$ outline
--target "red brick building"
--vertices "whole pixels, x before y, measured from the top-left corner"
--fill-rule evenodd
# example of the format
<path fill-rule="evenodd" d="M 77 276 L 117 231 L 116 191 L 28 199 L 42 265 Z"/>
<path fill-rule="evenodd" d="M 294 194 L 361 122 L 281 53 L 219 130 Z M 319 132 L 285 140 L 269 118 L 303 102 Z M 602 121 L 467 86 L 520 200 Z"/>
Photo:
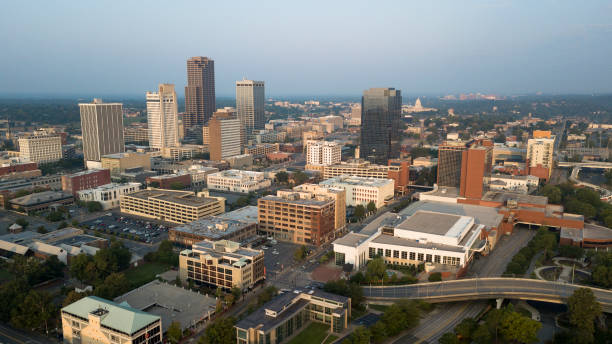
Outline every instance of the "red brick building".
<path fill-rule="evenodd" d="M 31 163 L 24 163 L 0 167 L 0 176 L 7 175 L 13 173 L 17 173 L 21 172 L 32 171 L 37 169 L 37 163 L 33 162 Z"/>
<path fill-rule="evenodd" d="M 405 159 L 392 159 L 388 160 L 388 178 L 393 179 L 394 183 L 395 194 L 404 195 L 407 189 L 407 186 L 411 184 L 410 178 L 410 170 L 411 160 L 409 157 Z"/>
<path fill-rule="evenodd" d="M 151 183 L 157 184 L 153 187 L 164 189 L 173 189 L 172 185 L 177 185 L 179 182 L 183 187 L 183 188 L 191 186 L 192 179 L 190 174 L 169 174 L 165 175 L 147 177 L 146 180 L 147 185 L 152 186 Z"/>
<path fill-rule="evenodd" d="M 111 183 L 110 170 L 108 169 L 97 169 L 95 170 L 87 170 L 69 175 L 62 176 L 62 190 L 73 194 L 74 197 L 77 197 L 77 192 L 83 190 L 95 188 L 99 186 Z"/>

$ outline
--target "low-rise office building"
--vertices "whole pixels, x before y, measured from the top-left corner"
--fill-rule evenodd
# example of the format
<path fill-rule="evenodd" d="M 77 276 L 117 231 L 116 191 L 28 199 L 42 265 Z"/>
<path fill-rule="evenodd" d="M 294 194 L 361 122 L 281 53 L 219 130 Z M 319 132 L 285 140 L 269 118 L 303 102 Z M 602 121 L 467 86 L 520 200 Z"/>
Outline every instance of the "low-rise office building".
<path fill-rule="evenodd" d="M 9 200 L 9 204 L 12 209 L 21 210 L 26 213 L 34 211 L 41 211 L 49 209 L 51 206 L 72 204 L 74 201 L 74 197 L 68 193 L 60 191 L 45 191 L 43 192 L 35 193 Z"/>
<path fill-rule="evenodd" d="M 212 215 L 217 215 L 223 213 L 225 208 L 225 199 L 221 197 L 209 197 L 204 193 L 195 194 L 194 192 L 173 190 L 157 189 L 147 189 L 123 196 L 120 201 L 121 212 L 134 215 L 166 221 L 174 223 L 187 223 Z"/>
<path fill-rule="evenodd" d="M 331 333 L 340 333 L 348 327 L 351 314 L 351 302 L 350 298 L 329 293 L 316 289 L 306 293 L 285 293 L 276 297 L 246 317 L 235 324 L 237 344 L 281 344 L 294 334 L 299 332 L 313 321 L 328 325 Z"/>
<path fill-rule="evenodd" d="M 180 246 L 191 248 L 193 244 L 206 240 L 212 241 L 223 240 L 227 240 L 237 242 L 241 242 L 256 235 L 257 226 L 257 222 L 249 222 L 224 218 L 217 216 L 211 216 L 201 219 L 170 229 L 169 234 L 169 240 Z"/>
<path fill-rule="evenodd" d="M 251 146 L 245 147 L 244 152 L 245 154 L 249 154 L 253 156 L 253 158 L 257 158 L 257 159 L 266 157 L 267 154 L 272 153 L 278 152 L 280 149 L 280 143 L 262 143 L 260 144 L 256 144 Z"/>
<path fill-rule="evenodd" d="M 91 170 L 87 170 L 68 175 L 62 175 L 62 190 L 66 192 L 72 193 L 74 197 L 77 197 L 78 191 L 96 188 L 97 187 L 111 183 L 110 170 L 106 169 L 95 169 Z"/>
<path fill-rule="evenodd" d="M 394 183 L 395 192 L 400 195 L 407 193 L 407 188 L 411 183 L 409 178 L 411 162 L 411 159 L 392 159 L 388 160 L 388 165 L 381 165 L 373 164 L 367 161 L 359 159 L 355 159 L 348 161 L 323 167 L 323 178 L 327 179 L 345 175 L 368 178 L 387 179 L 392 179 Z"/>
<path fill-rule="evenodd" d="M 157 188 L 166 189 L 180 189 L 187 188 L 191 186 L 191 175 L 184 172 L 168 174 L 163 175 L 147 177 L 146 179 L 147 185 Z"/>
<path fill-rule="evenodd" d="M 124 172 L 138 168 L 145 170 L 151 170 L 151 157 L 149 153 L 127 152 L 123 153 L 118 153 L 101 156 L 101 164 L 103 169 L 109 169 L 111 176 L 116 176 Z"/>
<path fill-rule="evenodd" d="M 197 285 L 207 285 L 227 289 L 235 287 L 245 290 L 252 288 L 255 284 L 265 279 L 264 255 L 263 250 L 257 250 L 241 247 L 239 243 L 226 240 L 218 241 L 204 241 L 194 244 L 191 249 L 183 250 L 179 256 L 179 276 L 182 281 L 192 280 Z"/>
<path fill-rule="evenodd" d="M 64 343 L 75 344 L 105 343 L 138 344 L 144 343 L 153 344 L 162 343 L 162 322 L 160 316 L 150 314 L 123 304 L 119 304 L 94 296 L 87 296 L 61 309 L 63 339 Z"/>
<path fill-rule="evenodd" d="M 210 174 L 207 177 L 207 187 L 211 190 L 228 191 L 232 192 L 245 193 L 254 192 L 271 186 L 271 181 L 265 178 L 263 172 L 259 172 L 238 170 L 227 170 L 216 173 Z"/>
<path fill-rule="evenodd" d="M 302 244 L 320 245 L 334 239 L 335 234 L 335 200 L 330 197 L 324 197 L 312 195 L 308 198 L 301 198 L 300 192 L 290 192 L 280 191 L 276 196 L 267 196 L 258 199 L 259 223 L 259 231 L 277 240 L 286 241 Z"/>
<path fill-rule="evenodd" d="M 539 178 L 535 176 L 527 175 L 528 176 L 520 175 L 516 175 L 494 174 L 489 177 L 489 189 L 494 190 L 502 190 L 526 193 L 530 190 L 538 187 L 539 183 Z"/>
<path fill-rule="evenodd" d="M 346 191 L 346 204 L 351 206 L 366 205 L 370 202 L 374 202 L 377 208 L 384 206 L 386 202 L 392 199 L 394 195 L 394 180 L 390 179 L 369 178 L 352 176 L 339 176 L 322 181 L 320 185 L 342 189 Z"/>
<path fill-rule="evenodd" d="M 120 200 L 123 195 L 127 195 L 136 192 L 140 190 L 142 184 L 138 183 L 125 183 L 121 184 L 117 183 L 108 183 L 110 184 L 103 185 L 96 188 L 78 191 L 78 197 L 80 201 L 88 202 L 92 201 L 100 203 L 103 209 L 105 210 L 117 207 L 120 205 Z"/>

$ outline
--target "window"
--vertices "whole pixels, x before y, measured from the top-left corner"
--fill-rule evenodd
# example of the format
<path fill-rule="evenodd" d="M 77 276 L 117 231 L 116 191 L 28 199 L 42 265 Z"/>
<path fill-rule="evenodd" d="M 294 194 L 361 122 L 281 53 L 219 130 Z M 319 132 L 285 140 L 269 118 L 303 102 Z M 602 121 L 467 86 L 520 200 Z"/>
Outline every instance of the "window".
<path fill-rule="evenodd" d="M 399 252 L 398 250 L 394 250 L 393 253 L 393 258 L 399 258 Z"/>
<path fill-rule="evenodd" d="M 345 254 L 343 253 L 335 252 L 335 263 L 340 266 L 345 264 Z"/>
<path fill-rule="evenodd" d="M 427 254 L 426 257 L 426 262 L 431 262 L 432 260 L 432 256 L 431 254 Z"/>
<path fill-rule="evenodd" d="M 440 257 L 439 255 L 435 255 L 434 258 L 434 262 L 436 263 L 440 263 Z"/>
<path fill-rule="evenodd" d="M 416 255 L 415 252 L 410 252 L 409 257 L 411 258 L 409 258 L 410 260 L 414 260 L 416 259 Z"/>
<path fill-rule="evenodd" d="M 376 251 L 375 253 L 376 249 L 371 247 L 369 249 L 369 258 L 374 258 L 376 255 Z"/>
<path fill-rule="evenodd" d="M 407 253 L 406 251 L 402 251 L 401 254 L 401 258 L 405 260 L 406 258 L 407 260 Z"/>
<path fill-rule="evenodd" d="M 418 261 L 424 261 L 424 254 L 422 253 L 418 253 Z"/>
<path fill-rule="evenodd" d="M 382 248 L 378 248 L 377 251 L 377 255 L 381 256 L 382 258 L 383 254 L 383 250 Z"/>

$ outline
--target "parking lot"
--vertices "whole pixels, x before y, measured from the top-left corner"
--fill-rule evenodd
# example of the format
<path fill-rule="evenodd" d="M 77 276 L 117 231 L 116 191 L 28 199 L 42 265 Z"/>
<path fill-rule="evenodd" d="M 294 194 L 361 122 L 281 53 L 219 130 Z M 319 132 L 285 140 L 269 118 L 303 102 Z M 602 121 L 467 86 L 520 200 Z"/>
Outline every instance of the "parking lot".
<path fill-rule="evenodd" d="M 257 247 L 257 249 L 263 249 L 265 255 L 264 262 L 266 269 L 266 273 L 269 277 L 275 275 L 285 269 L 289 268 L 295 262 L 294 253 L 300 245 L 283 242 L 278 242 L 275 244 L 268 241 L 267 243 L 261 246 Z"/>
<path fill-rule="evenodd" d="M 144 219 L 130 217 L 117 213 L 110 212 L 97 218 L 83 222 L 81 225 L 85 225 L 94 230 L 109 234 L 113 234 L 120 237 L 148 243 L 154 243 L 162 240 L 167 237 L 168 226 L 160 224 L 155 221 Z"/>

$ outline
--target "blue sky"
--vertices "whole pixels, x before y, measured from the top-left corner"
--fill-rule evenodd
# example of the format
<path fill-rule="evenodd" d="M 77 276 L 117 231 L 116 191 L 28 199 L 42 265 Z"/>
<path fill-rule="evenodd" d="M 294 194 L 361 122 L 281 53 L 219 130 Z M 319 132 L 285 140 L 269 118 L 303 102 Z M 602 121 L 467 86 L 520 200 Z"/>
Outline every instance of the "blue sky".
<path fill-rule="evenodd" d="M 48 1 L 5 1 L 0 12 L 0 94 L 36 94 L 139 95 L 163 82 L 175 83 L 181 94 L 185 83 L 185 61 L 189 56 L 203 55 L 215 59 L 217 96 L 234 95 L 234 81 L 244 77 L 266 81 L 267 95 L 358 95 L 368 87 L 397 87 L 405 94 L 436 94 L 474 92 L 514 94 L 540 91 L 547 93 L 612 93 L 612 2 L 608 1 L 346 1 L 134 1 Z"/>

